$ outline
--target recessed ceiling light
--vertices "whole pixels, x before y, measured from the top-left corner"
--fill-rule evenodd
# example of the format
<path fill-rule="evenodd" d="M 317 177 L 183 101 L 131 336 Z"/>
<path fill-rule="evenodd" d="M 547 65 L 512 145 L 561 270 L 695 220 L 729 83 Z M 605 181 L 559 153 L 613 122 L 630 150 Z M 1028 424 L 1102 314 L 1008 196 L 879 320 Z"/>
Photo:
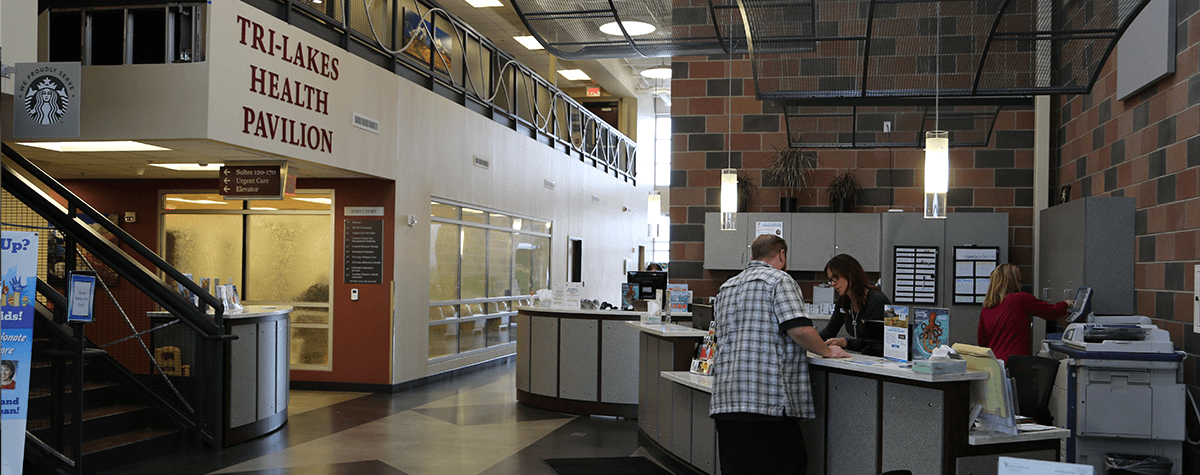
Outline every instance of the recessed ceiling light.
<path fill-rule="evenodd" d="M 225 164 L 221 163 L 209 163 L 205 164 L 191 163 L 151 163 L 150 166 L 165 168 L 178 171 L 218 171 Z"/>
<path fill-rule="evenodd" d="M 298 197 L 294 198 L 291 198 L 295 200 L 328 205 L 333 201 L 329 198 L 303 198 Z"/>
<path fill-rule="evenodd" d="M 182 202 L 186 203 L 199 204 L 230 204 L 222 201 L 218 201 L 203 199 L 189 199 L 181 198 L 169 197 L 164 200 L 171 201 Z"/>
<path fill-rule="evenodd" d="M 592 79 L 588 75 L 581 70 L 577 69 L 571 69 L 569 70 L 559 70 L 558 72 L 565 78 L 569 80 L 580 81 L 584 81 Z"/>
<path fill-rule="evenodd" d="M 670 79 L 672 76 L 672 68 L 664 66 L 660 66 L 644 70 L 641 72 L 641 76 L 649 78 L 660 79 Z"/>
<path fill-rule="evenodd" d="M 625 31 L 631 36 L 639 36 L 651 33 L 655 31 L 656 27 L 648 23 L 637 21 L 625 21 L 620 23 L 624 26 Z M 600 31 L 607 34 L 615 36 L 623 36 L 624 34 L 617 22 L 609 22 L 599 27 Z"/>
<path fill-rule="evenodd" d="M 499 7 L 503 6 L 499 0 L 465 0 L 473 7 L 478 8 L 495 7 Z"/>
<path fill-rule="evenodd" d="M 18 142 L 22 145 L 61 152 L 111 152 L 134 151 L 166 151 L 171 150 L 166 148 L 133 141 L 75 141 L 71 142 Z"/>
<path fill-rule="evenodd" d="M 513 38 L 526 48 L 530 50 L 541 50 L 545 48 L 532 36 L 515 36 Z"/>

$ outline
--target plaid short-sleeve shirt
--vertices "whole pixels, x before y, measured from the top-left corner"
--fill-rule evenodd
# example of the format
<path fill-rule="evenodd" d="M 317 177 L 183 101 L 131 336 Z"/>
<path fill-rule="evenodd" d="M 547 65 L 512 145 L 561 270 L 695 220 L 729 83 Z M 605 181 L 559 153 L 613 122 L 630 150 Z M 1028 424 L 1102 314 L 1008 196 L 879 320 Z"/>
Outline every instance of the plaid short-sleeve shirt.
<path fill-rule="evenodd" d="M 812 326 L 804 309 L 802 294 L 796 282 L 785 272 L 775 269 L 763 261 L 751 261 L 745 270 L 722 285 L 718 293 L 715 311 L 717 349 L 714 370 L 715 379 L 709 415 L 728 413 L 748 413 L 811 419 L 815 417 L 806 351 L 792 340 L 782 329 L 798 326 Z"/>

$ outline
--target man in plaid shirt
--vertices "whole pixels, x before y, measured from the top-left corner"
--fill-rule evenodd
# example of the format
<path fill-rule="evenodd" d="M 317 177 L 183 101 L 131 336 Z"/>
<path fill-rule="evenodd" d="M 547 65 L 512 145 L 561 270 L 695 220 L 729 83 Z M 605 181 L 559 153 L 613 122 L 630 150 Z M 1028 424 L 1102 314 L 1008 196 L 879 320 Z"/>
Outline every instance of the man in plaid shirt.
<path fill-rule="evenodd" d="M 754 474 L 806 474 L 807 452 L 798 421 L 815 418 L 806 350 L 824 357 L 850 357 L 843 348 L 826 346 L 804 310 L 803 296 L 796 282 L 785 272 L 787 243 L 777 235 L 759 235 L 751 245 L 752 259 L 743 272 L 730 279 L 720 287 L 715 308 L 717 350 L 714 371 L 715 378 L 710 410 L 718 432 L 721 469 L 727 475 Z"/>

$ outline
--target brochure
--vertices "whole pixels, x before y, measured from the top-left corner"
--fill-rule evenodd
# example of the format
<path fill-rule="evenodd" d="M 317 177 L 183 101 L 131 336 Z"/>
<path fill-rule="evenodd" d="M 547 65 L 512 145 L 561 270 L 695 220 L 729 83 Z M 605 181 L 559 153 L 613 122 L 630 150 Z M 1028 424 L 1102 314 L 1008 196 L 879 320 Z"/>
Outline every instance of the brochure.
<path fill-rule="evenodd" d="M 715 328 L 717 323 L 714 321 L 709 324 L 708 332 L 697 349 L 696 354 L 692 361 L 690 372 L 703 375 L 711 375 L 715 361 L 716 344 L 715 333 Z"/>
<path fill-rule="evenodd" d="M 912 360 L 927 360 L 931 355 L 933 350 L 943 345 L 949 345 L 949 308 L 934 308 L 912 307 L 913 318 L 912 323 Z"/>
<path fill-rule="evenodd" d="M 909 342 L 910 333 L 909 320 L 909 306 L 885 305 L 884 332 L 884 357 L 890 360 L 902 362 L 911 361 L 911 348 Z"/>
<path fill-rule="evenodd" d="M 688 305 L 691 301 L 692 297 L 692 291 L 687 290 L 687 284 L 673 284 L 669 286 L 669 297 L 670 313 L 675 314 L 688 311 Z M 683 288 L 670 288 L 678 286 Z"/>
<path fill-rule="evenodd" d="M 634 283 L 622 283 L 621 300 L 622 298 L 622 310 L 630 311 L 634 310 L 634 301 L 637 300 L 640 293 L 640 284 Z"/>

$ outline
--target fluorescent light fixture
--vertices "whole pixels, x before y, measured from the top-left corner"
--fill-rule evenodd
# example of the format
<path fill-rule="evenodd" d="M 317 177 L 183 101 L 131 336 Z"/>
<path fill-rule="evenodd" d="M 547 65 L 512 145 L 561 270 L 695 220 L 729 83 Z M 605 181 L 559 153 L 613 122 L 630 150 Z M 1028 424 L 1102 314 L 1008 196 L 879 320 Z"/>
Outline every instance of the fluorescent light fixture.
<path fill-rule="evenodd" d="M 332 204 L 332 200 L 329 198 L 309 198 L 295 197 L 294 200 L 302 201 L 320 204 L 328 205 Z"/>
<path fill-rule="evenodd" d="M 514 36 L 513 38 L 523 46 L 529 50 L 541 50 L 545 48 L 532 36 Z"/>
<path fill-rule="evenodd" d="M 735 220 L 738 202 L 737 193 L 737 169 L 728 168 L 722 170 L 721 178 L 720 197 L 721 231 L 732 231 L 736 230 L 736 222 Z"/>
<path fill-rule="evenodd" d="M 670 79 L 672 76 L 672 68 L 664 66 L 660 66 L 644 70 L 641 72 L 641 76 L 644 77 L 658 79 Z"/>
<path fill-rule="evenodd" d="M 616 36 L 623 36 L 626 32 L 630 36 L 639 36 L 651 33 L 656 31 L 656 27 L 648 23 L 637 21 L 624 21 L 619 24 L 616 22 L 611 22 L 604 24 L 599 27 L 600 31 L 606 34 Z M 621 25 L 623 25 L 625 32 L 622 32 Z"/>
<path fill-rule="evenodd" d="M 215 204 L 222 205 L 229 204 L 225 202 L 203 199 L 189 199 L 169 197 L 164 199 L 167 201 L 172 201 L 195 204 Z"/>
<path fill-rule="evenodd" d="M 473 7 L 477 8 L 496 7 L 500 7 L 504 5 L 498 0 L 465 0 Z"/>
<path fill-rule="evenodd" d="M 559 70 L 558 72 L 565 78 L 569 80 L 580 81 L 592 80 L 589 76 L 580 69 L 571 69 L 569 70 Z"/>
<path fill-rule="evenodd" d="M 167 151 L 171 149 L 133 141 L 75 141 L 73 142 L 18 142 L 22 145 L 61 152 L 113 152 L 136 151 Z"/>
<path fill-rule="evenodd" d="M 278 210 L 277 208 L 269 207 L 250 207 L 251 210 L 255 210 L 272 211 Z"/>
<path fill-rule="evenodd" d="M 154 163 L 150 164 L 150 166 L 165 168 L 177 171 L 219 171 L 219 169 L 225 165 L 222 163 L 209 163 L 205 164 L 191 163 L 161 163 L 163 164 Z"/>

